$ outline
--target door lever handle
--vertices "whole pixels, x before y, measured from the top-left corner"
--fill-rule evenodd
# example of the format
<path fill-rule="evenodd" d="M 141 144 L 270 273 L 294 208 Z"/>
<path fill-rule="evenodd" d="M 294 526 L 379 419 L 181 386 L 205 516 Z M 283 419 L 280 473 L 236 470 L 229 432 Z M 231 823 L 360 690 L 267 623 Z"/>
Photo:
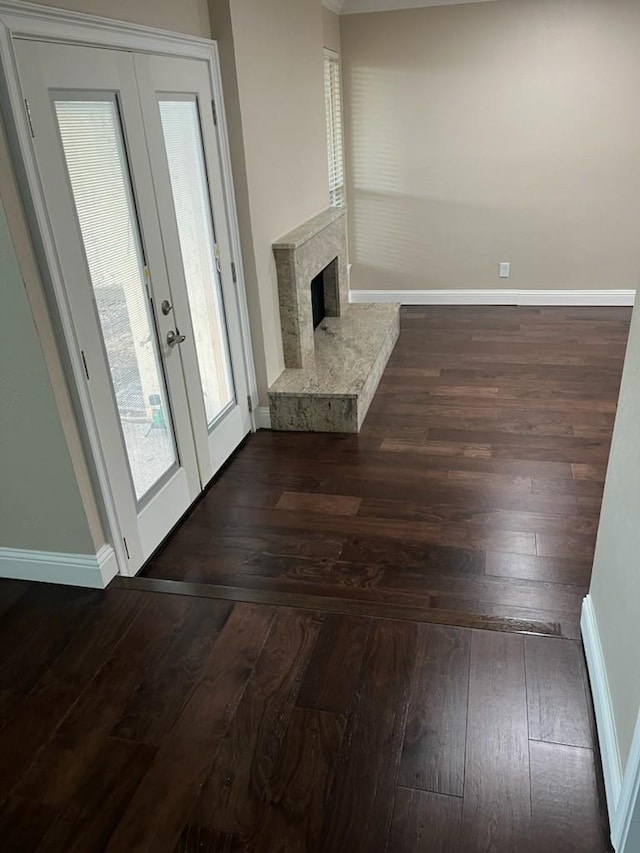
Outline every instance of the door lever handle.
<path fill-rule="evenodd" d="M 167 334 L 167 343 L 170 347 L 174 347 L 175 345 L 180 344 L 185 341 L 186 337 L 184 334 L 180 334 L 177 330 L 170 330 Z"/>

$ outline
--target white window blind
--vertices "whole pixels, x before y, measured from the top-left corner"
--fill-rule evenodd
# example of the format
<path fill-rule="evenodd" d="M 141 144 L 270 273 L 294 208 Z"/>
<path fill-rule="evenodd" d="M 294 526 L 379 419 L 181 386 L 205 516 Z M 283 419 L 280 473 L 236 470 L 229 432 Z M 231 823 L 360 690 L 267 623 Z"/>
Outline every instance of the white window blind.
<path fill-rule="evenodd" d="M 85 99 L 84 93 L 65 92 L 55 95 L 55 109 L 104 344 L 111 375 L 124 443 L 137 499 L 141 500 L 177 462 L 167 392 L 145 280 L 145 267 L 116 96 L 108 93 Z"/>
<path fill-rule="evenodd" d="M 163 95 L 159 101 L 160 114 L 175 210 L 193 330 L 207 420 L 210 427 L 234 398 L 234 394 L 223 301 L 214 251 L 215 237 L 209 197 L 198 106 L 196 99 L 178 95 L 173 100 Z"/>
<path fill-rule="evenodd" d="M 324 65 L 325 99 L 327 134 L 329 197 L 331 206 L 342 206 L 345 202 L 344 173 L 344 161 L 342 135 L 342 122 L 339 57 L 331 51 L 325 51 Z"/>

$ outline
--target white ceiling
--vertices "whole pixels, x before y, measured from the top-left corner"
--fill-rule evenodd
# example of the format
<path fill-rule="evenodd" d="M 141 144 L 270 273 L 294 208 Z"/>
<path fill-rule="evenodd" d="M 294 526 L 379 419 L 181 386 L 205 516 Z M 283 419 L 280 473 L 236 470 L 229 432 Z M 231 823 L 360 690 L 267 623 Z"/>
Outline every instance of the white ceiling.
<path fill-rule="evenodd" d="M 339 14 L 349 14 L 407 9 L 449 5 L 476 2 L 492 2 L 492 0 L 322 0 L 323 4 Z"/>

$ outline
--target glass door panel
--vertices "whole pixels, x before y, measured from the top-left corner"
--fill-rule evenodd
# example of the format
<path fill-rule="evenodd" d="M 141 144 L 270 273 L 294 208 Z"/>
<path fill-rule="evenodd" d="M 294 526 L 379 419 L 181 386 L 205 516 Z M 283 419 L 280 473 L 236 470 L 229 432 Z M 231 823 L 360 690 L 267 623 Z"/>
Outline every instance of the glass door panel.
<path fill-rule="evenodd" d="M 210 65 L 205 61 L 148 54 L 135 56 L 134 61 L 162 238 L 173 308 L 171 315 L 186 337 L 180 351 L 201 483 L 207 484 L 251 429 L 246 362 L 230 228 L 233 200 L 231 188 L 224 176 L 222 127 L 215 126 Z"/>
<path fill-rule="evenodd" d="M 116 98 L 113 94 L 65 93 L 53 94 L 56 116 L 80 228 L 105 350 L 136 498 L 139 504 L 176 466 L 178 461 L 166 386 L 159 356 L 157 336 L 147 291 L 146 271 Z"/>
<path fill-rule="evenodd" d="M 172 96 L 159 97 L 159 107 L 182 260 L 207 422 L 209 429 L 235 399 L 224 306 L 219 274 L 219 269 L 197 99 L 193 96 Z"/>

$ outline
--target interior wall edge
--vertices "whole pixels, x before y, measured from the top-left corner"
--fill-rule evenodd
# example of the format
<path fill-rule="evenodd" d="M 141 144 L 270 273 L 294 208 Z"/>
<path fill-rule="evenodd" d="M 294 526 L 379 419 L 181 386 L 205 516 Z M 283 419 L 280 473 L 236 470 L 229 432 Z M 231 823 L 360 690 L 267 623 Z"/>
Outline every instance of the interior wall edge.
<path fill-rule="evenodd" d="M 640 710 L 639 710 L 630 751 L 622 784 L 616 817 L 614 838 L 613 839 L 615 848 L 618 853 L 633 853 L 640 849 L 639 843 L 640 839 Z"/>

